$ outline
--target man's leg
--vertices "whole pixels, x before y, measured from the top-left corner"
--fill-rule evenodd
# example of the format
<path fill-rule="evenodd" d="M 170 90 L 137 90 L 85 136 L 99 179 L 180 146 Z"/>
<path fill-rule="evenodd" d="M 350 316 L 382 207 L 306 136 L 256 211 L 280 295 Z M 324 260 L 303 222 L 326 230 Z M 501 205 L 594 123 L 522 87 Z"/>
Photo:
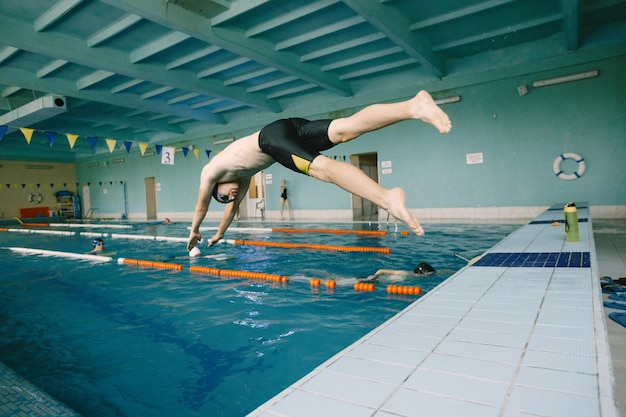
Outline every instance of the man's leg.
<path fill-rule="evenodd" d="M 392 216 L 406 224 L 413 232 L 420 236 L 424 236 L 424 231 L 415 217 L 411 214 L 406 206 L 404 191 L 400 188 L 395 188 L 388 190 L 384 188 L 374 181 L 358 168 L 350 164 L 334 160 L 321 155 L 314 159 L 310 166 L 309 175 L 320 180 L 332 183 L 347 191 L 360 197 L 368 200 L 390 213 Z"/>
<path fill-rule="evenodd" d="M 354 139 L 362 134 L 379 129 L 404 120 L 416 119 L 432 125 L 441 133 L 448 133 L 451 128 L 451 123 L 447 115 L 436 105 L 428 92 L 420 91 L 416 96 L 409 100 L 401 102 L 384 104 L 376 104 L 368 106 L 348 118 L 340 118 L 332 121 L 329 127 L 328 134 L 331 141 L 336 144 Z"/>

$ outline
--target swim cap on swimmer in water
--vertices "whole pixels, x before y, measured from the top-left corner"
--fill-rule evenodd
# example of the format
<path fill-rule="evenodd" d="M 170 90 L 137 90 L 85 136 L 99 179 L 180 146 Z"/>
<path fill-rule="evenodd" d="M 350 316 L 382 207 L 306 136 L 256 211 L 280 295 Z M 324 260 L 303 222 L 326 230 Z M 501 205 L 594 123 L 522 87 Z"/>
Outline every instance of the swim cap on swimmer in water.
<path fill-rule="evenodd" d="M 423 275 L 427 275 L 431 274 L 435 272 L 435 269 L 430 265 L 426 263 L 422 262 L 417 265 L 413 272 L 417 274 Z"/>
<path fill-rule="evenodd" d="M 212 194 L 214 199 L 218 202 L 224 204 L 226 204 L 231 202 L 228 195 L 224 195 L 218 192 L 218 185 L 220 184 L 216 184 L 213 190 Z"/>
<path fill-rule="evenodd" d="M 103 239 L 99 238 L 97 238 L 93 240 L 92 245 L 93 243 L 93 248 L 96 248 L 98 246 L 104 246 L 104 244 Z"/>

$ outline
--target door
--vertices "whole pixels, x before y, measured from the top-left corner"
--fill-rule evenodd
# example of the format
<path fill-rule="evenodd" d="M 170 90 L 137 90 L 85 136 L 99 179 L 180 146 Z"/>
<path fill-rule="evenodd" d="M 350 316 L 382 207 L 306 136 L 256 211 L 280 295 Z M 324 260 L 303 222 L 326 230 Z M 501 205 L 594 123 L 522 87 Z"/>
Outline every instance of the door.
<path fill-rule="evenodd" d="M 352 194 L 353 220 L 359 221 L 378 220 L 378 207 L 370 201 Z M 361 170 L 374 181 L 378 183 L 377 153 L 372 153 L 350 155 L 350 162 Z"/>
<path fill-rule="evenodd" d="M 146 212 L 147 220 L 156 220 L 157 216 L 156 198 L 155 177 L 146 177 L 144 180 L 145 186 L 146 208 Z"/>
<path fill-rule="evenodd" d="M 90 192 L 90 187 L 87 185 L 83 185 L 82 189 L 82 193 L 83 213 L 85 214 L 85 218 L 93 218 L 93 214 L 95 214 L 91 211 Z"/>
<path fill-rule="evenodd" d="M 257 217 L 262 218 L 264 214 L 265 206 L 264 179 L 264 173 L 262 171 L 255 174 L 251 179 L 246 206 L 246 214 L 248 218 L 252 218 Z"/>

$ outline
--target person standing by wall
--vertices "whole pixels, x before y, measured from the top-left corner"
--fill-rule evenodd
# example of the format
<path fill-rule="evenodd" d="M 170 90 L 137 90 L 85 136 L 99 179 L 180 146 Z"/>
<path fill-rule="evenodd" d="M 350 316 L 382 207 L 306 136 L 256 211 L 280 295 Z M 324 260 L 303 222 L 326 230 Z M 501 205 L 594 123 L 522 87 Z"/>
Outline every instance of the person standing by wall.
<path fill-rule="evenodd" d="M 280 212 L 281 220 L 285 219 L 284 218 L 283 213 L 285 204 L 287 207 L 290 221 L 293 217 L 290 205 L 288 198 L 288 194 L 286 184 L 286 180 L 284 179 L 283 178 L 280 189 L 281 195 L 280 194 L 281 201 Z"/>

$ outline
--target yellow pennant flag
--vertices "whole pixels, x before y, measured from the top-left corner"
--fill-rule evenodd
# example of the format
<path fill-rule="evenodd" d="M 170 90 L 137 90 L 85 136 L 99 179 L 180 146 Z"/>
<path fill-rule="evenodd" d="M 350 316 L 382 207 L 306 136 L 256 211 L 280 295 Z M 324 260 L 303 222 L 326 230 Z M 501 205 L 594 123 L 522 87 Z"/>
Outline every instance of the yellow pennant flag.
<path fill-rule="evenodd" d="M 139 145 L 141 155 L 143 156 L 148 146 L 148 143 L 146 143 L 140 142 Z"/>
<path fill-rule="evenodd" d="M 27 128 L 20 128 L 21 133 L 22 132 L 26 139 L 28 144 L 30 144 L 34 130 L 35 129 Z"/>
<path fill-rule="evenodd" d="M 200 158 L 199 157 L 199 149 L 195 148 L 193 151 L 196 159 Z"/>
<path fill-rule="evenodd" d="M 70 148 L 73 149 L 74 146 L 79 135 L 67 133 L 66 135 L 67 137 Z"/>
<path fill-rule="evenodd" d="M 106 141 L 110 153 L 112 153 L 115 148 L 117 140 L 108 138 L 104 140 Z"/>

